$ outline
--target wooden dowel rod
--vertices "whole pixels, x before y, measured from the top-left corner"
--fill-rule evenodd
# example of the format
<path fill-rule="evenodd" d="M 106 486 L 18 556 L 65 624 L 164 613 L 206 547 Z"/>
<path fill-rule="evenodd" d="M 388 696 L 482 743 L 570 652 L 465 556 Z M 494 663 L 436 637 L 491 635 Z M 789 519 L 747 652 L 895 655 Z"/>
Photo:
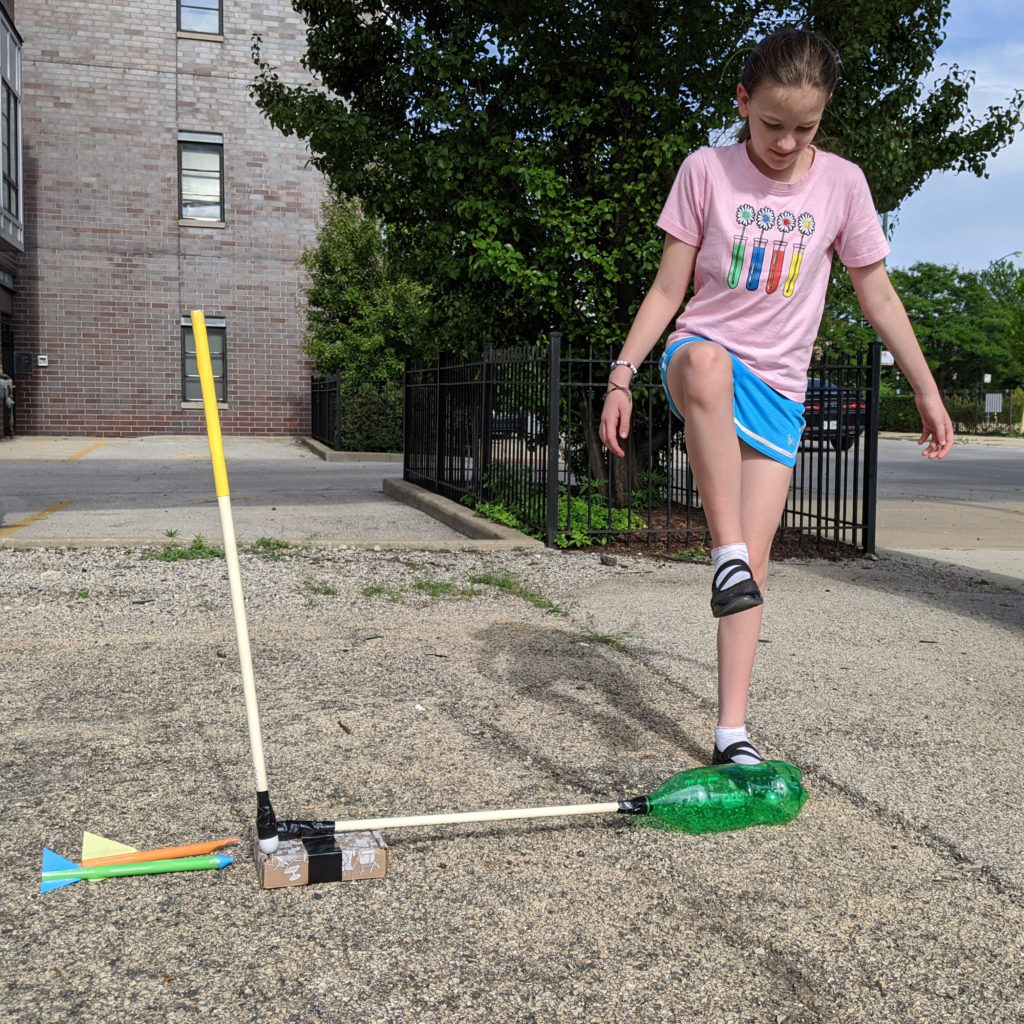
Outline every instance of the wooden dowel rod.
<path fill-rule="evenodd" d="M 337 833 L 433 825 L 469 823 L 594 814 L 618 813 L 619 802 L 609 803 L 484 811 L 382 818 L 373 818 L 336 821 L 334 827 Z"/>

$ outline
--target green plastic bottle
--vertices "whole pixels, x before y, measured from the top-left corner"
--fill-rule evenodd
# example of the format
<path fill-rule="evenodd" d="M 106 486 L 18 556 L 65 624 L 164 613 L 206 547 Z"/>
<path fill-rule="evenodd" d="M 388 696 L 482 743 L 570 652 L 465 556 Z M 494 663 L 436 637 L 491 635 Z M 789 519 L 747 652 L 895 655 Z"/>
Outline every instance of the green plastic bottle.
<path fill-rule="evenodd" d="M 781 761 L 764 761 L 755 765 L 732 764 L 697 768 L 678 773 L 649 795 L 621 802 L 618 812 L 645 816 L 646 823 L 657 827 L 694 834 L 735 830 L 754 825 L 787 823 L 795 818 L 807 799 L 807 793 L 800 782 L 803 773 L 793 764 Z"/>

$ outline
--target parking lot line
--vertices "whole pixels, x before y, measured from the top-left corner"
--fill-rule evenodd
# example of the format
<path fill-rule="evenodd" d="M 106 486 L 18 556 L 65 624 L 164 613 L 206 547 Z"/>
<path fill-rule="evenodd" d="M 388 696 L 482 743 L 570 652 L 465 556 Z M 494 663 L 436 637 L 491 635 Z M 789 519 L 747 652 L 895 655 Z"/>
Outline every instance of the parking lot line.
<path fill-rule="evenodd" d="M 107 443 L 104 439 L 74 455 L 67 459 L 68 462 L 74 462 Z"/>
<path fill-rule="evenodd" d="M 61 501 L 52 505 L 46 509 L 9 526 L 0 528 L 0 537 L 6 536 L 33 523 L 43 519 L 51 514 L 60 510 L 69 505 L 71 501 Z"/>

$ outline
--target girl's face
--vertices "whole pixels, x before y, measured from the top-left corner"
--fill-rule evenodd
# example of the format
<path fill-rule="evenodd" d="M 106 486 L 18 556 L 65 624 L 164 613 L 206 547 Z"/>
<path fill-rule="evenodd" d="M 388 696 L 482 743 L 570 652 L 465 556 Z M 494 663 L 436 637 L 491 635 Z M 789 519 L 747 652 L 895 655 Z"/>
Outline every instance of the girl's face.
<path fill-rule="evenodd" d="M 795 182 L 809 170 L 813 162 L 813 151 L 810 147 L 830 96 L 821 89 L 805 86 L 785 86 L 769 81 L 763 81 L 752 96 L 741 83 L 737 88 L 739 114 L 748 121 L 750 137 L 746 144 L 749 156 L 757 168 L 768 177 L 783 182 Z"/>

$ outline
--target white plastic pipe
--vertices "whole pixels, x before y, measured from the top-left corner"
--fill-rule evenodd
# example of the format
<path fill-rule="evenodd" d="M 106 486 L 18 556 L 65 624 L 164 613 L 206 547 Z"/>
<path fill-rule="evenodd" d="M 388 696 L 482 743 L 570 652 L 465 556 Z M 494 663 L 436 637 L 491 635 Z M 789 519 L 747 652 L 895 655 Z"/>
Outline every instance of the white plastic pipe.
<path fill-rule="evenodd" d="M 608 803 L 511 809 L 397 817 L 339 820 L 334 823 L 334 831 L 338 833 L 405 827 L 499 821 L 537 818 L 616 813 L 620 808 L 618 801 Z"/>

